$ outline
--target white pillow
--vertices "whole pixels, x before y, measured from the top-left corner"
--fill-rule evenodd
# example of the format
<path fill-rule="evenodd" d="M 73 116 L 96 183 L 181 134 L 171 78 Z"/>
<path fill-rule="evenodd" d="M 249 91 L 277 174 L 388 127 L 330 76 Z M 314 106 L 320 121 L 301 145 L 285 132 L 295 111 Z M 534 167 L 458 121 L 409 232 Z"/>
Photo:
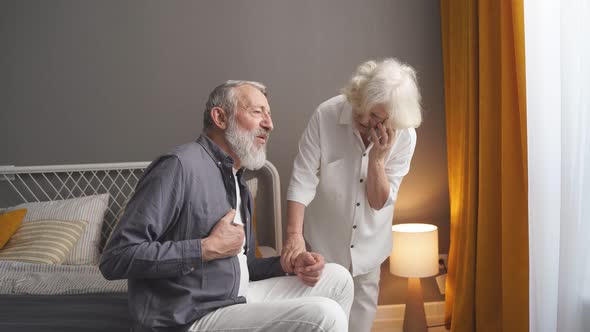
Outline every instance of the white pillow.
<path fill-rule="evenodd" d="M 31 221 L 45 219 L 54 219 L 68 221 L 75 221 L 84 220 L 88 222 L 80 239 L 73 248 L 63 264 L 70 265 L 94 265 L 98 263 L 100 254 L 99 248 L 101 239 L 101 231 L 105 213 L 108 206 L 109 194 L 97 195 L 63 200 L 29 203 L 24 203 L 8 209 L 11 210 L 26 208 L 27 212 L 22 223 L 24 224 Z"/>
<path fill-rule="evenodd" d="M 267 246 L 258 246 L 258 248 L 261 254 L 262 258 L 265 258 L 278 256 L 278 255 L 275 249 L 271 247 Z"/>
<path fill-rule="evenodd" d="M 253 179 L 246 180 L 246 184 L 249 189 L 250 192 L 253 199 L 256 199 L 258 186 L 258 179 L 256 178 L 251 178 Z"/>

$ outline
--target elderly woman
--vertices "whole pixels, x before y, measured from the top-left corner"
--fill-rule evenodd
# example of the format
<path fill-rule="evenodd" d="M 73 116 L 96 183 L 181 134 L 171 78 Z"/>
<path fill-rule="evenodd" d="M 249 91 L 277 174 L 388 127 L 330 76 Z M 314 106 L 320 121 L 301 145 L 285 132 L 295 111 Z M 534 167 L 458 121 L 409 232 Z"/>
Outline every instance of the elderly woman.
<path fill-rule="evenodd" d="M 388 257 L 392 247 L 391 227 L 395 202 L 402 179 L 408 173 L 416 142 L 416 129 L 422 121 L 419 92 L 414 69 L 391 58 L 380 62 L 368 61 L 359 66 L 342 94 L 324 102 L 317 108 L 300 140 L 287 193 L 287 233 L 281 259 L 282 268 L 289 273 L 294 271 L 294 258 L 301 252 L 306 250 L 305 239 L 313 251 L 322 254 L 328 262 L 335 262 L 349 269 L 354 279 L 354 300 L 349 321 L 349 331 L 354 332 L 370 332 L 377 307 L 381 263 Z"/>

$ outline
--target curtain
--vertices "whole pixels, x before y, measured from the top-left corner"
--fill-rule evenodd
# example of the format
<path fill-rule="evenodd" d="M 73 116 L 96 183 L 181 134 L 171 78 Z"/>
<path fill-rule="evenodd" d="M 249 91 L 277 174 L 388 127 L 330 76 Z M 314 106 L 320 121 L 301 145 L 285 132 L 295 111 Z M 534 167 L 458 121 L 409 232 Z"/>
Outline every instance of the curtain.
<path fill-rule="evenodd" d="M 446 324 L 453 331 L 528 331 L 528 213 L 526 107 L 523 8 L 523 1 L 441 0 L 441 15 L 447 134 L 448 168 L 451 211 L 451 238 L 446 293 Z"/>
<path fill-rule="evenodd" d="M 571 331 L 584 331 L 590 329 L 590 117 L 590 44 L 587 39 L 590 32 L 590 6 L 586 0 L 566 0 L 559 2 L 547 0 L 526 0 L 525 8 L 527 66 L 526 71 L 529 82 L 527 89 L 529 158 L 530 272 L 530 330 Z"/>

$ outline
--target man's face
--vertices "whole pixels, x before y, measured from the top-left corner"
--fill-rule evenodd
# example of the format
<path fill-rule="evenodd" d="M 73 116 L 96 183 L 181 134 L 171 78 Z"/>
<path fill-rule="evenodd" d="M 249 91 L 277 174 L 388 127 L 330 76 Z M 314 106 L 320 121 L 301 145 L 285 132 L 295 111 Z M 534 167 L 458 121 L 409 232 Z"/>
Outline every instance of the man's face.
<path fill-rule="evenodd" d="M 367 112 L 362 112 L 354 111 L 353 118 L 355 127 L 356 127 L 362 137 L 367 137 L 371 128 L 377 128 L 378 123 L 385 124 L 389 117 L 384 105 L 378 104 L 373 107 Z"/>
<path fill-rule="evenodd" d="M 242 85 L 235 88 L 235 92 L 237 99 L 236 108 L 234 113 L 229 119 L 228 127 L 225 134 L 227 140 L 230 146 L 240 161 L 243 167 L 250 169 L 258 169 L 262 167 L 266 159 L 266 144 L 268 141 L 270 133 L 273 129 L 273 125 L 270 113 L 270 109 L 266 97 L 257 89 L 250 85 Z"/>

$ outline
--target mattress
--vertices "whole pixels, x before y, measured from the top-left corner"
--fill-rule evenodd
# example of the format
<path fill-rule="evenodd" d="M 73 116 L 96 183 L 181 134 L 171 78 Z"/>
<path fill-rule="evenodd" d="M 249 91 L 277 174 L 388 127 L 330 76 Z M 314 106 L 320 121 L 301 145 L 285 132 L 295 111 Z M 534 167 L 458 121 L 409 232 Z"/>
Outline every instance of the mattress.
<path fill-rule="evenodd" d="M 130 331 L 131 323 L 128 316 L 127 293 L 101 294 L 55 295 L 0 295 L 0 331 L 22 332 L 44 332 L 53 331 L 57 332 L 102 331 L 119 332 Z"/>

